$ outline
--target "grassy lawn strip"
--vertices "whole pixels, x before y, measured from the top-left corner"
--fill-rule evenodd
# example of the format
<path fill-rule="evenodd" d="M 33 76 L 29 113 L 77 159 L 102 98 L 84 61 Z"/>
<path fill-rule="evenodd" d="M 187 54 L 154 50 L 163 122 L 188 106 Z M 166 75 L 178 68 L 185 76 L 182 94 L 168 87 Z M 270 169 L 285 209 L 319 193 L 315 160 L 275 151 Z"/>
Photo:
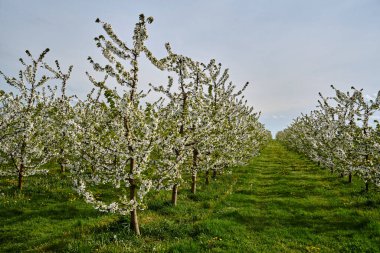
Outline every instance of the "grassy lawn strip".
<path fill-rule="evenodd" d="M 316 165 L 300 155 L 287 150 L 277 142 L 273 141 L 248 166 L 233 168 L 233 173 L 220 176 L 208 186 L 203 183 L 203 177 L 199 178 L 199 189 L 196 195 L 189 193 L 190 185 L 181 185 L 177 208 L 170 205 L 170 192 L 152 193 L 148 198 L 148 209 L 139 213 L 142 237 L 135 237 L 128 227 L 128 220 L 115 215 L 101 213 L 86 204 L 73 193 L 70 182 L 66 176 L 55 172 L 48 176 L 27 178 L 23 193 L 19 194 L 15 188 L 15 179 L 0 178 L 0 252 L 28 251 L 33 252 L 209 252 L 380 252 L 380 193 L 371 188 L 369 194 L 362 191 L 364 184 L 354 177 L 354 182 L 350 184 Z"/>

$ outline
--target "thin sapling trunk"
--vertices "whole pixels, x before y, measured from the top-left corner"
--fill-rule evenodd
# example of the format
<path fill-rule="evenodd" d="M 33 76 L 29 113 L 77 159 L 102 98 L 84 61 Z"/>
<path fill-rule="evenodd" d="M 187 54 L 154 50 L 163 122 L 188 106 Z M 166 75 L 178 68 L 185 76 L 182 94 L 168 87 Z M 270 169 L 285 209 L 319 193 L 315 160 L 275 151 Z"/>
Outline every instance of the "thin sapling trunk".
<path fill-rule="evenodd" d="M 140 231 L 139 226 L 137 212 L 136 208 L 133 208 L 130 212 L 130 226 L 131 230 L 135 232 L 136 235 L 140 235 Z M 136 186 L 134 180 L 135 179 L 129 179 L 130 185 L 130 200 L 136 201 Z M 134 159 L 131 159 L 130 164 L 130 170 L 131 174 L 133 173 L 134 165 Z"/>
<path fill-rule="evenodd" d="M 173 184 L 172 193 L 172 202 L 173 206 L 176 206 L 177 204 L 178 186 L 176 183 L 174 186 Z"/>

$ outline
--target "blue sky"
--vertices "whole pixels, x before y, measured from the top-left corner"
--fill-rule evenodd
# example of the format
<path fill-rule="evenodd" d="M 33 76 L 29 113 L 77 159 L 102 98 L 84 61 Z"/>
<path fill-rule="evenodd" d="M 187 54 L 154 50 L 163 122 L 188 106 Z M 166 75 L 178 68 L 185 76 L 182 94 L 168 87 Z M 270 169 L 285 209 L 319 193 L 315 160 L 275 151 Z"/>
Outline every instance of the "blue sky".
<path fill-rule="evenodd" d="M 373 96 L 380 88 L 380 1 L 376 0 L 205 0 L 184 1 L 180 0 L 150 1 L 140 0 L 86 1 L 72 0 L 58 1 L 36 0 L 32 1 L 8 0 L 0 0 L 0 69 L 7 74 L 15 76 L 21 67 L 17 59 L 24 56 L 26 48 L 36 55 L 48 46 L 51 50 L 46 61 L 60 60 L 63 66 L 74 65 L 74 71 L 69 86 L 69 91 L 83 97 L 92 87 L 83 72 L 92 70 L 86 60 L 88 55 L 98 60 L 102 58 L 93 41 L 94 37 L 102 33 L 101 27 L 93 21 L 98 17 L 112 24 L 117 33 L 126 41 L 130 41 L 131 33 L 140 13 L 154 17 L 155 21 L 148 27 L 149 37 L 148 45 L 157 56 L 165 56 L 164 43 L 170 42 L 174 51 L 187 55 L 197 60 L 206 62 L 214 58 L 230 71 L 231 79 L 238 87 L 247 81 L 251 84 L 246 93 L 249 104 L 262 113 L 261 121 L 274 133 L 286 127 L 297 116 L 302 112 L 307 113 L 317 105 L 318 92 L 328 95 L 332 95 L 331 84 L 343 90 L 347 90 L 352 86 L 363 89 L 369 96 Z M 157 83 L 166 82 L 166 74 L 158 72 L 144 61 L 140 81 L 143 89 L 148 82 Z"/>

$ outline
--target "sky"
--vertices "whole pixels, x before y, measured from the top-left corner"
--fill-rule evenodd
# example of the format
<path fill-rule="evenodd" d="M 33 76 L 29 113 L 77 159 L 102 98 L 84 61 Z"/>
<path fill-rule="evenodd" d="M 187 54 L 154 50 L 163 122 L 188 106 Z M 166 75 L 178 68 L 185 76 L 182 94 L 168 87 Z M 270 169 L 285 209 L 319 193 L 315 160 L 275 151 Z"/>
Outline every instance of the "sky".
<path fill-rule="evenodd" d="M 327 96 L 333 95 L 330 85 L 347 92 L 352 87 L 363 88 L 366 95 L 373 98 L 380 88 L 380 0 L 193 0 L 111 0 L 107 1 L 89 0 L 68 0 L 62 1 L 40 0 L 0 0 L 0 70 L 11 76 L 16 76 L 21 68 L 18 58 L 24 57 L 26 48 L 37 57 L 46 47 L 51 49 L 45 61 L 52 63 L 57 58 L 63 67 L 74 65 L 73 75 L 68 84 L 68 92 L 83 98 L 93 88 L 84 71 L 94 72 L 87 60 L 88 55 L 98 61 L 102 61 L 101 52 L 96 48 L 93 38 L 104 33 L 100 25 L 94 22 L 97 17 L 111 24 L 120 38 L 130 43 L 134 25 L 137 21 L 140 13 L 154 17 L 154 22 L 148 26 L 149 39 L 147 45 L 156 56 L 165 57 L 164 43 L 170 42 L 173 51 L 203 62 L 214 59 L 230 70 L 230 79 L 237 87 L 241 87 L 248 81 L 250 85 L 244 94 L 248 103 L 261 113 L 260 121 L 274 134 L 285 128 L 301 113 L 307 113 L 316 108 L 319 92 Z M 159 72 L 142 59 L 140 84 L 143 89 L 150 83 L 157 84 L 165 84 L 167 73 Z M 0 79 L 0 87 L 5 86 L 5 82 Z"/>

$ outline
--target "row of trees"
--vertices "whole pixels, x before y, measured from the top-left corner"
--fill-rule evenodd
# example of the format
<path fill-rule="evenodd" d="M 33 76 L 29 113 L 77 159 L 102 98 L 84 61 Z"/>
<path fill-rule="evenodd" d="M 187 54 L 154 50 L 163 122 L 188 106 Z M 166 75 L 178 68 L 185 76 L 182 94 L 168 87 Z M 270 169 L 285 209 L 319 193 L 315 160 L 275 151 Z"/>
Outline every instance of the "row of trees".
<path fill-rule="evenodd" d="M 177 205 L 178 188 L 188 177 L 191 181 L 191 190 L 195 195 L 198 175 L 204 173 L 206 182 L 230 166 L 244 163 L 257 154 L 263 144 L 270 138 L 270 134 L 258 120 L 259 114 L 254 112 L 252 107 L 248 106 L 242 95 L 247 84 L 239 91 L 229 80 L 228 69 L 224 69 L 213 60 L 206 64 L 195 61 L 190 58 L 173 52 L 167 43 L 167 56 L 158 60 L 144 44 L 148 37 L 146 27 L 154 20 L 141 14 L 135 28 L 130 46 L 119 38 L 110 25 L 97 19 L 106 33 L 95 38 L 96 43 L 107 63 L 103 65 L 94 61 L 92 57 L 87 58 L 94 70 L 104 74 L 104 80 L 96 80 L 91 74 L 86 73 L 94 87 L 85 100 L 80 100 L 66 94 L 66 85 L 72 70 L 71 65 L 65 73 L 56 60 L 54 68 L 43 61 L 48 49 L 36 59 L 27 51 L 31 64 L 19 59 L 25 69 L 20 71 L 18 79 L 0 73 L 11 87 L 8 91 L 1 91 L 0 102 L 0 148 L 1 176 L 18 175 L 18 187 L 22 189 L 22 177 L 38 173 L 48 173 L 40 167 L 50 161 L 57 161 L 62 171 L 69 170 L 76 190 L 88 202 L 101 211 L 131 215 L 131 228 L 139 235 L 137 210 L 145 207 L 144 198 L 150 190 L 172 190 L 172 204 Z M 146 99 L 149 93 L 139 89 L 139 60 L 144 55 L 158 70 L 169 72 L 168 85 L 151 85 L 152 89 L 163 97 L 152 102 Z M 102 185 L 114 190 L 112 197 L 101 198 Z"/>
<path fill-rule="evenodd" d="M 380 91 L 375 99 L 366 99 L 362 90 L 358 90 L 352 87 L 350 92 L 343 92 L 332 86 L 335 92 L 335 97 L 324 97 L 320 93 L 320 97 L 318 109 L 313 111 L 309 114 L 300 116 L 285 130 L 277 134 L 276 138 L 283 142 L 289 147 L 308 156 L 309 158 L 334 172 L 339 173 L 342 177 L 347 174 L 349 182 L 353 181 L 351 176 L 356 175 L 362 179 L 365 183 L 367 192 L 370 182 L 380 188 L 380 125 L 376 118 L 378 115 L 380 107 Z"/>

